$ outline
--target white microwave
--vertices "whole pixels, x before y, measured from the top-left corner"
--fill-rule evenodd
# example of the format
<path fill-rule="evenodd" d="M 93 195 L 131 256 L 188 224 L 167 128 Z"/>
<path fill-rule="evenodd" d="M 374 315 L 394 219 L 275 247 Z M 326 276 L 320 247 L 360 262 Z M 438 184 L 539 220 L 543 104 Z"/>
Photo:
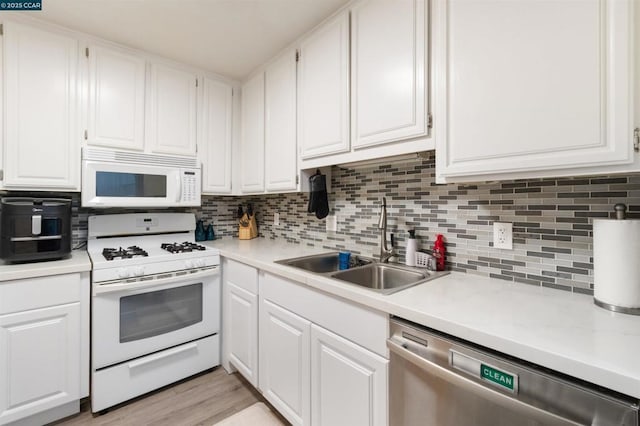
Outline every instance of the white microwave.
<path fill-rule="evenodd" d="M 201 205 L 201 171 L 196 158 L 171 156 L 89 148 L 84 148 L 82 155 L 82 182 L 81 205 L 85 207 L 101 208 L 118 207 L 188 207 Z"/>

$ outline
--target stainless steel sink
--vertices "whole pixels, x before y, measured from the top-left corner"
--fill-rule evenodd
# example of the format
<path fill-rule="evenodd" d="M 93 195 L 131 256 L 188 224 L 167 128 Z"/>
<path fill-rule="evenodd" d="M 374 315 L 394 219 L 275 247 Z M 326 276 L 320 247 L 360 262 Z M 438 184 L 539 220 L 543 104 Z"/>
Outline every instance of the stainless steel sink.
<path fill-rule="evenodd" d="M 448 273 L 449 272 L 437 272 L 419 268 L 408 267 L 398 264 L 383 263 L 377 262 L 372 259 L 352 256 L 350 268 L 346 270 L 339 270 L 338 252 L 333 252 L 282 260 L 275 262 L 277 263 L 294 267 L 356 285 L 384 294 L 389 294 L 432 280 Z"/>
<path fill-rule="evenodd" d="M 339 271 L 339 260 L 337 252 L 330 252 L 332 253 L 327 253 L 282 260 L 274 262 L 281 264 L 298 268 L 308 271 L 321 274 L 326 273 Z M 372 260 L 362 258 L 358 256 L 355 256 L 351 258 L 350 267 L 356 267 L 372 263 Z"/>
<path fill-rule="evenodd" d="M 434 279 L 448 273 L 424 270 L 420 270 L 393 265 L 380 263 L 376 263 L 362 267 L 346 270 L 331 274 L 331 277 L 354 284 L 386 294 L 390 294 L 415 285 Z"/>

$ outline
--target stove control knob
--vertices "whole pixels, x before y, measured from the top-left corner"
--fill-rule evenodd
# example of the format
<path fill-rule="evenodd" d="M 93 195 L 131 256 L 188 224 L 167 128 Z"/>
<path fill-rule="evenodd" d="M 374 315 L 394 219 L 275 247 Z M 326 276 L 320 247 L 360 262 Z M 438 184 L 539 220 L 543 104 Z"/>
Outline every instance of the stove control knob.
<path fill-rule="evenodd" d="M 185 263 L 185 267 L 188 269 L 194 268 L 195 266 L 193 261 L 191 260 L 186 260 Z"/>
<path fill-rule="evenodd" d="M 199 259 L 198 261 L 198 265 L 201 267 L 205 267 L 206 265 L 206 263 L 204 259 Z"/>
<path fill-rule="evenodd" d="M 118 278 L 128 278 L 130 275 L 129 270 L 125 268 L 121 268 L 123 269 L 118 269 L 117 272 Z"/>
<path fill-rule="evenodd" d="M 136 276 L 140 276 L 144 275 L 144 267 L 138 267 L 134 269 L 133 274 Z"/>

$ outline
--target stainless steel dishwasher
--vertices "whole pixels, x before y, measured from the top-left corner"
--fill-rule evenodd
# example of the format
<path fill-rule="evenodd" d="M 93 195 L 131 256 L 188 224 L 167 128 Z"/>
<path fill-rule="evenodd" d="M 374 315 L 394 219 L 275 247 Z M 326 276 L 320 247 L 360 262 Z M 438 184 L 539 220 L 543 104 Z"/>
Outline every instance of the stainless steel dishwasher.
<path fill-rule="evenodd" d="M 638 400 L 619 395 L 560 375 L 551 371 L 491 351 L 398 318 L 392 318 L 391 323 L 391 336 L 387 343 L 391 353 L 390 370 L 390 416 L 389 425 L 394 426 L 522 426 L 557 425 L 638 426 Z"/>

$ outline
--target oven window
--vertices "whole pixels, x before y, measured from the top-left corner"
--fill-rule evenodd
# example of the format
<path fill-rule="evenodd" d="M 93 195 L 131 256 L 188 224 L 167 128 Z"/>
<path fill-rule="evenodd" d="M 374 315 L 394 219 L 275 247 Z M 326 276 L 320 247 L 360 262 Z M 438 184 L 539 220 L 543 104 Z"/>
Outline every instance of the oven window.
<path fill-rule="evenodd" d="M 158 175 L 127 173 L 98 171 L 96 174 L 96 196 L 113 197 L 166 197 L 167 193 L 167 179 L 166 175 Z"/>
<path fill-rule="evenodd" d="M 120 342 L 124 343 L 160 335 L 192 325 L 202 321 L 203 293 L 203 283 L 190 285 L 144 293 L 120 298 Z"/>

